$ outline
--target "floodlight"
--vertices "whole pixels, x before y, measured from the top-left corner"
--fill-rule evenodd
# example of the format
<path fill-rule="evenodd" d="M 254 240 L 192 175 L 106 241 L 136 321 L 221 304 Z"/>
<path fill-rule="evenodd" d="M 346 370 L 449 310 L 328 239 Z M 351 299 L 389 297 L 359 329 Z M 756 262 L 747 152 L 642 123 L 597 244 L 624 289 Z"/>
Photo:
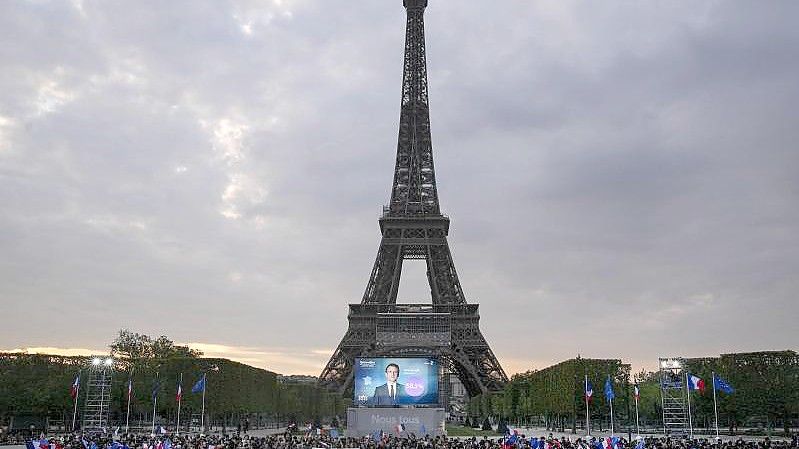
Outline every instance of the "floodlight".
<path fill-rule="evenodd" d="M 678 369 L 682 368 L 682 364 L 680 360 L 676 359 L 664 359 L 662 360 L 661 361 L 661 368 L 668 369 Z"/>
<path fill-rule="evenodd" d="M 112 366 L 113 364 L 113 359 L 111 358 L 107 358 L 104 360 L 104 364 L 107 366 Z"/>
<path fill-rule="evenodd" d="M 102 363 L 101 359 L 97 357 L 96 357 L 92 359 L 92 365 L 98 366 L 99 365 Z"/>

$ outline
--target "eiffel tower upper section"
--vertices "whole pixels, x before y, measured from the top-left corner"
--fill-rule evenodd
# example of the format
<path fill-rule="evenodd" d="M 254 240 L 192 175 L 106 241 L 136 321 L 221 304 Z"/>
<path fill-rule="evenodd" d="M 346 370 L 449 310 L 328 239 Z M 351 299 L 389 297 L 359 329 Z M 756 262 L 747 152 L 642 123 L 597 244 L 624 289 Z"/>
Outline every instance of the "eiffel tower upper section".
<path fill-rule="evenodd" d="M 431 138 L 424 26 L 424 11 L 427 5 L 427 0 L 404 0 L 407 16 L 401 105 L 397 151 L 390 203 L 384 207 L 384 213 L 379 222 L 383 238 L 377 259 L 361 304 L 396 304 L 403 259 L 426 259 L 433 304 L 466 304 L 446 239 L 449 231 L 449 218 L 441 214 L 437 189 Z"/>
<path fill-rule="evenodd" d="M 404 4 L 407 11 L 407 19 L 400 121 L 396 164 L 390 203 L 386 211 L 386 216 L 395 217 L 441 216 L 436 185 L 430 127 L 428 88 L 423 15 L 427 0 L 405 0 Z"/>

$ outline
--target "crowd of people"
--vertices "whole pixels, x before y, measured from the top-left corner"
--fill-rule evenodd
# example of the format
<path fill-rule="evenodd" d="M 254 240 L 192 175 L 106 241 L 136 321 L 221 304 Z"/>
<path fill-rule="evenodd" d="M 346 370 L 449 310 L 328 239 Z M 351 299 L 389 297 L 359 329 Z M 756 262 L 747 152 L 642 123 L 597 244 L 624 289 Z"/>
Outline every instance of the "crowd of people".
<path fill-rule="evenodd" d="M 297 435 L 286 433 L 259 437 L 240 433 L 225 435 L 157 436 L 147 435 L 119 435 L 112 438 L 100 436 L 86 437 L 75 434 L 69 434 L 51 438 L 29 439 L 25 442 L 27 449 L 312 449 L 316 448 L 333 449 L 355 448 L 362 449 L 599 449 L 603 448 L 618 449 L 789 449 L 799 447 L 796 436 L 789 440 L 773 440 L 766 438 L 760 440 L 728 439 L 707 439 L 647 438 L 629 441 L 623 438 L 611 440 L 576 438 L 531 437 L 517 435 L 510 437 L 458 437 L 402 435 L 365 436 L 361 438 L 340 437 L 335 438 L 328 434 L 313 434 Z"/>

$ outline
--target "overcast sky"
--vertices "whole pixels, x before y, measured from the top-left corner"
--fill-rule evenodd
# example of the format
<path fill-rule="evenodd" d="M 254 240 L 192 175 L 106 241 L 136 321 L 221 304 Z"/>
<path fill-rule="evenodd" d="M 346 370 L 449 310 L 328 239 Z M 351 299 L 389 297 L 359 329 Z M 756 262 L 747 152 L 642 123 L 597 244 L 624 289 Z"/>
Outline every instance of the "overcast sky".
<path fill-rule="evenodd" d="M 405 18 L 401 0 L 143 1 L 0 1 L 0 300 L 3 304 L 0 348 L 82 353 L 102 351 L 121 328 L 159 336 L 282 373 L 318 374 L 347 328 L 347 304 L 360 302 L 380 241 L 377 219 L 389 196 L 397 140 Z M 429 0 L 426 24 L 433 143 L 442 209 L 452 220 L 449 242 L 468 302 L 480 304 L 482 330 L 509 375 L 577 356 L 615 358 L 651 369 L 660 355 L 705 356 L 738 351 L 797 349 L 799 312 L 799 112 L 799 2 L 694 1 L 487 1 Z M 422 262 L 407 261 L 400 292 L 401 302 L 430 302 Z"/>

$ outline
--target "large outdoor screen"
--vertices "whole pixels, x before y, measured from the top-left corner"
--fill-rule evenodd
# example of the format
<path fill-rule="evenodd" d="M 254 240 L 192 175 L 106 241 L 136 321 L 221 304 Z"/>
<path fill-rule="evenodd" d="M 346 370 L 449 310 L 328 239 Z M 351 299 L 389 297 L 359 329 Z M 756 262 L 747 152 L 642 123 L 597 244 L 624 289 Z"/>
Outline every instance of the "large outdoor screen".
<path fill-rule="evenodd" d="M 356 358 L 354 370 L 354 401 L 356 405 L 377 406 L 411 405 L 434 404 L 438 403 L 438 364 L 436 360 L 431 358 Z"/>

